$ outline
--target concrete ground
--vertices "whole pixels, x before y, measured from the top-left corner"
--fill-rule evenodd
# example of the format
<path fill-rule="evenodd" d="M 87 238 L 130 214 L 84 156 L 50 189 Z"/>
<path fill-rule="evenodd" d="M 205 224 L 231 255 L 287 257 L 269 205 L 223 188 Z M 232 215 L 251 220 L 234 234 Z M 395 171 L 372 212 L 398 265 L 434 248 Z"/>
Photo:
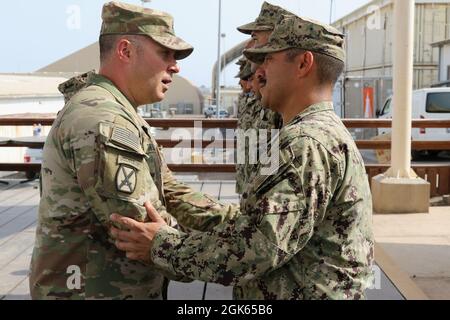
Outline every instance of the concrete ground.
<path fill-rule="evenodd" d="M 430 214 L 375 214 L 373 218 L 375 238 L 377 242 L 402 270 L 406 272 L 415 284 L 431 299 L 443 299 L 450 300 L 450 206 L 445 207 L 430 207 Z"/>

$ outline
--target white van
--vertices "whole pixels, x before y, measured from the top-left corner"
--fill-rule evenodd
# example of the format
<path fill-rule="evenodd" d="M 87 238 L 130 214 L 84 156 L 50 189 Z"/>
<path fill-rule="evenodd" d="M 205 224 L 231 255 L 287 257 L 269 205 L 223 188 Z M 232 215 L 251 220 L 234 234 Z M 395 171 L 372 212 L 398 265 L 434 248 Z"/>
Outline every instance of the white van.
<path fill-rule="evenodd" d="M 413 91 L 412 104 L 412 119 L 450 119 L 450 88 L 446 87 L 444 88 L 426 88 Z M 412 128 L 412 141 L 423 140 L 432 140 L 439 141 L 450 140 L 450 128 Z M 393 104 L 391 95 L 386 101 L 381 111 L 376 114 L 381 119 L 392 119 Z M 391 129 L 389 128 L 378 128 L 378 134 L 390 133 Z M 439 153 L 439 150 L 431 150 L 427 152 L 431 155 L 435 155 Z M 415 152 L 415 156 L 418 156 L 417 152 Z"/>

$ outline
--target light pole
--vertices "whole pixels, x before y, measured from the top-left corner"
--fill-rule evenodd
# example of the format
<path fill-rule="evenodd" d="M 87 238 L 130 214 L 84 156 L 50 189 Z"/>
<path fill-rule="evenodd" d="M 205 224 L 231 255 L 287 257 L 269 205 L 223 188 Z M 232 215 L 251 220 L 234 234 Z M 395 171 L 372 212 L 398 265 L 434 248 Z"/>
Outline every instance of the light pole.
<path fill-rule="evenodd" d="M 226 58 L 224 54 L 223 58 L 222 63 L 223 83 L 224 87 L 226 87 L 226 81 L 225 68 Z M 223 46 L 225 52 L 226 48 L 225 50 L 226 47 L 225 42 L 226 35 L 225 33 L 221 33 L 221 37 L 223 40 Z"/>
<path fill-rule="evenodd" d="M 329 23 L 331 26 L 332 21 L 333 9 L 334 0 L 330 0 L 330 12 Z"/>
<path fill-rule="evenodd" d="M 219 0 L 218 19 L 218 39 L 217 60 L 217 67 L 216 88 L 216 100 L 217 118 L 219 118 L 220 100 L 220 77 L 221 65 L 220 61 L 221 47 L 221 8 L 222 0 Z"/>

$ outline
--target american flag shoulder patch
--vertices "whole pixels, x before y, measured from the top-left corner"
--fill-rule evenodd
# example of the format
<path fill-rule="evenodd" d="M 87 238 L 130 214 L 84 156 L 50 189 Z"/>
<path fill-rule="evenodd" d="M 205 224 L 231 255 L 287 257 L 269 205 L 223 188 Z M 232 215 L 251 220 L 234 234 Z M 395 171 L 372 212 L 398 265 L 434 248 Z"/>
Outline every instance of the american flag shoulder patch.
<path fill-rule="evenodd" d="M 113 129 L 110 140 L 113 142 L 118 144 L 129 148 L 139 153 L 143 153 L 141 146 L 139 137 L 133 132 L 130 130 L 122 127 L 116 126 Z"/>

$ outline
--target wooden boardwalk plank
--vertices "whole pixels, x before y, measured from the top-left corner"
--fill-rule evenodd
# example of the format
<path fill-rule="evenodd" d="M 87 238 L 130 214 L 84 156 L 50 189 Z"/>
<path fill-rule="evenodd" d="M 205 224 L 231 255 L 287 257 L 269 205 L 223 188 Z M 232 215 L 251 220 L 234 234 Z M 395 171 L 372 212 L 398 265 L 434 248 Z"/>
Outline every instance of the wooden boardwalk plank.
<path fill-rule="evenodd" d="M 184 182 L 195 191 L 200 192 L 202 188 L 203 184 L 203 182 L 195 181 L 187 181 L 189 182 Z"/>
<path fill-rule="evenodd" d="M 235 182 L 230 182 L 226 181 L 221 183 L 221 187 L 220 191 L 219 200 L 224 203 L 230 203 L 239 204 L 239 196 L 235 191 Z"/>
<path fill-rule="evenodd" d="M 26 277 L 11 291 L 9 292 L 3 300 L 31 300 L 31 297 L 29 291 L 29 279 L 30 278 Z"/>
<path fill-rule="evenodd" d="M 7 184 L 5 183 L 0 183 L 0 191 L 4 191 L 13 188 L 16 184 L 20 183 L 18 181 L 14 181 L 6 179 L 0 177 L 0 181 L 7 182 Z"/>
<path fill-rule="evenodd" d="M 25 183 L 23 184 L 15 183 L 10 185 L 9 185 L 7 189 L 3 190 L 1 190 L 0 195 L 0 203 L 2 206 L 9 201 L 16 198 L 20 199 L 24 198 L 23 197 L 24 192 L 39 192 L 38 189 L 35 189 L 36 184 L 34 183 Z"/>
<path fill-rule="evenodd" d="M 29 267 L 31 259 L 32 249 L 33 251 L 33 245 L 28 248 L 13 261 L 0 271 L 0 299 L 4 298 L 26 279 L 28 278 Z M 27 288 L 26 292 L 29 296 L 29 289 Z"/>
<path fill-rule="evenodd" d="M 25 200 L 17 206 L 13 206 L 6 210 L 0 214 L 0 228 L 14 219 L 18 217 L 27 212 L 33 208 L 38 206 L 39 200 L 39 195 L 36 194 L 30 198 Z"/>
<path fill-rule="evenodd" d="M 26 250 L 34 245 L 35 237 L 35 226 L 28 228 L 21 232 L 16 234 L 8 241 L 3 243 L 0 247 L 0 271 L 12 262 Z"/>
<path fill-rule="evenodd" d="M 18 206 L 24 202 L 37 195 L 39 195 L 37 191 L 38 190 L 28 188 L 28 189 L 11 190 L 14 194 L 10 194 L 8 198 L 1 200 L 0 201 L 0 215 L 9 209 L 9 208 Z"/>
<path fill-rule="evenodd" d="M 4 225 L 0 229 L 0 246 L 5 243 L 12 239 L 17 233 L 22 231 L 26 229 L 31 226 L 35 225 L 37 220 L 37 214 L 38 210 L 37 207 L 33 207 L 32 209 L 13 220 Z"/>
<path fill-rule="evenodd" d="M 203 184 L 202 191 L 201 189 L 202 192 L 211 196 L 217 199 L 219 198 L 220 193 L 221 183 L 220 182 L 206 181 Z"/>
<path fill-rule="evenodd" d="M 220 199 L 234 199 L 239 198 L 239 195 L 236 193 L 235 188 L 236 190 L 235 183 L 233 182 L 222 182 L 221 186 L 221 190 Z"/>

